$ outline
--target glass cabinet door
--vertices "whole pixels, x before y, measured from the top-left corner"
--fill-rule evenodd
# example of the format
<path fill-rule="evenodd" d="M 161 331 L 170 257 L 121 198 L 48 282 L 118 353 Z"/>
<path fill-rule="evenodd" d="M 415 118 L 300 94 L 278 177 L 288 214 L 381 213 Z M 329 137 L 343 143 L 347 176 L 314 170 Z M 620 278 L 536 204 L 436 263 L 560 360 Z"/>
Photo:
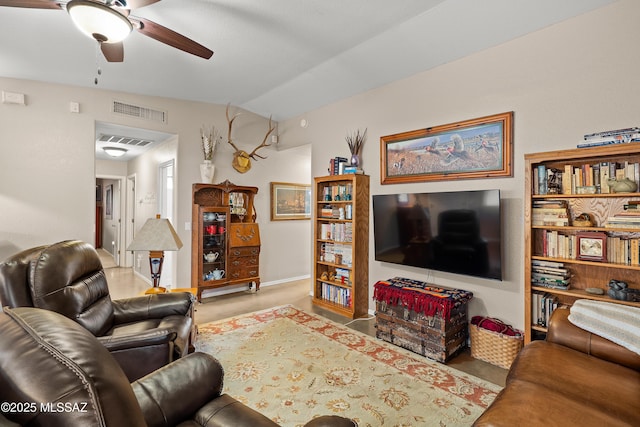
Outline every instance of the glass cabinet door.
<path fill-rule="evenodd" d="M 226 258 L 227 236 L 228 210 L 220 208 L 201 208 L 201 216 L 200 214 L 201 251 L 202 257 L 200 261 L 201 267 L 200 271 L 202 276 L 202 282 L 215 281 L 224 279 L 226 274 L 225 269 Z"/>

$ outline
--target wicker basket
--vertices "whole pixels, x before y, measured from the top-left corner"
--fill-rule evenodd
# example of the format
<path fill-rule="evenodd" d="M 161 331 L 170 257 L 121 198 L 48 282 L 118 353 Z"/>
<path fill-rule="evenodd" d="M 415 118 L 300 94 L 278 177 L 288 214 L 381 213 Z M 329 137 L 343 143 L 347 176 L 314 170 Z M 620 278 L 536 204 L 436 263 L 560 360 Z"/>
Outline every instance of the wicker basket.
<path fill-rule="evenodd" d="M 505 369 L 509 369 L 513 361 L 523 346 L 523 336 L 510 336 L 492 331 L 470 324 L 469 329 L 471 344 L 471 357 L 482 360 Z"/>

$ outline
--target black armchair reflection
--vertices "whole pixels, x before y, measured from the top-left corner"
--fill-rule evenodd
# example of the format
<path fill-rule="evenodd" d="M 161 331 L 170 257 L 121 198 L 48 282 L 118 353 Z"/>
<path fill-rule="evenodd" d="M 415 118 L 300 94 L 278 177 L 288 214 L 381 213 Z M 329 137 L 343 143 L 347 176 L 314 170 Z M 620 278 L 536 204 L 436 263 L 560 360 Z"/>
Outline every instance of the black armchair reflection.
<path fill-rule="evenodd" d="M 438 217 L 438 235 L 431 241 L 431 251 L 433 258 L 433 263 L 445 270 L 452 272 L 477 275 L 486 273 L 489 267 L 489 256 L 487 243 L 481 236 L 479 223 L 476 212 L 472 210 L 461 209 L 444 211 Z"/>

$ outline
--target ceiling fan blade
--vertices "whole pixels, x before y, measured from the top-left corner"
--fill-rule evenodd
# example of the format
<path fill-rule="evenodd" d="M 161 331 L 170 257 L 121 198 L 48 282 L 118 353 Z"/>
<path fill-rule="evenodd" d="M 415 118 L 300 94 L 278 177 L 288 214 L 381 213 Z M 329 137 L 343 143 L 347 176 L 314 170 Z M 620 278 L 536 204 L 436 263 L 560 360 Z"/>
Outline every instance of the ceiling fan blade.
<path fill-rule="evenodd" d="M 52 0 L 0 0 L 0 6 L 13 7 L 27 8 L 46 9 L 62 9 L 60 4 Z"/>
<path fill-rule="evenodd" d="M 132 10 L 137 9 L 156 3 L 160 1 L 161 0 L 126 0 L 126 6 L 127 8 Z"/>
<path fill-rule="evenodd" d="M 124 58 L 124 54 L 123 43 L 119 41 L 119 43 L 100 43 L 101 50 L 104 56 L 108 62 L 123 62 Z"/>
<path fill-rule="evenodd" d="M 134 18 L 140 24 L 137 29 L 140 33 L 166 44 L 191 54 L 207 59 L 211 58 L 213 51 L 186 37 L 176 32 L 154 22 L 143 18 Z"/>

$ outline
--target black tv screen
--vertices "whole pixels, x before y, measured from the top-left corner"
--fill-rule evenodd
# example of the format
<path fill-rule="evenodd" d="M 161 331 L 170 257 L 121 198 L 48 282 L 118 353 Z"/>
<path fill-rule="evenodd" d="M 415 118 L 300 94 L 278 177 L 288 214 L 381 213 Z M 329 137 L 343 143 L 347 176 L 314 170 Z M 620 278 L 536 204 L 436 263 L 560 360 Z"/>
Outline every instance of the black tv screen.
<path fill-rule="evenodd" d="M 502 280 L 501 225 L 500 191 L 496 189 L 488 190 L 427 193 L 411 193 L 380 195 L 373 195 L 373 212 L 375 247 L 375 260 L 380 261 L 497 280 Z"/>

